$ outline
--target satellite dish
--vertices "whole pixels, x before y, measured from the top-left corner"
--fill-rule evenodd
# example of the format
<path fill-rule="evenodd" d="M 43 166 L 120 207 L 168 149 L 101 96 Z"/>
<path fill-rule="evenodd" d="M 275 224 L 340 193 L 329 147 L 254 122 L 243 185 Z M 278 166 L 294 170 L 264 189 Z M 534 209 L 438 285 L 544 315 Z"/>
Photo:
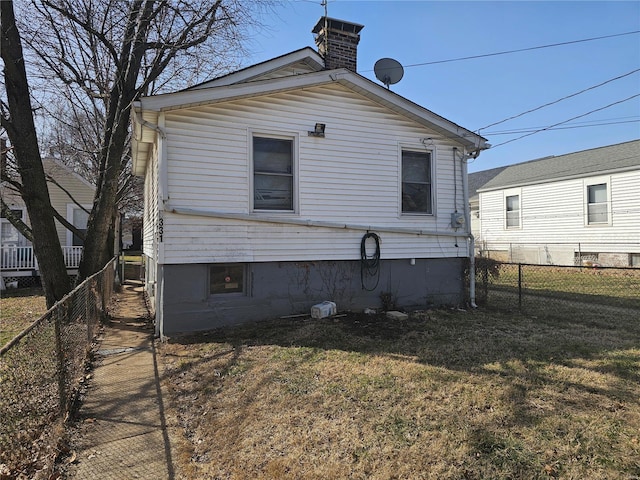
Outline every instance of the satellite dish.
<path fill-rule="evenodd" d="M 374 71 L 377 79 L 381 81 L 389 89 L 389 85 L 398 83 L 402 79 L 404 72 L 402 65 L 396 60 L 389 58 L 382 58 L 375 63 L 374 67 Z"/>

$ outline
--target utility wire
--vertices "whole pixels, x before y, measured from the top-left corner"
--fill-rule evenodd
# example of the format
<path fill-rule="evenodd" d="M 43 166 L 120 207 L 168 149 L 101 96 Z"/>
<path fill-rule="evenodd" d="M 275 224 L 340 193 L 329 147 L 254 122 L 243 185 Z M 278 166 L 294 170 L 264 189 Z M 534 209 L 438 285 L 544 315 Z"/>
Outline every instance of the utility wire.
<path fill-rule="evenodd" d="M 636 31 L 633 31 L 622 33 L 590 38 L 545 45 L 525 48 L 492 53 L 472 56 L 462 57 L 451 59 L 412 64 L 404 66 L 405 68 L 429 65 L 453 62 L 501 55 L 554 47 L 592 41 L 640 33 L 640 30 Z"/>
<path fill-rule="evenodd" d="M 640 94 L 636 94 L 624 99 L 618 101 L 597 109 L 592 110 L 588 112 L 557 123 L 544 128 L 539 129 L 521 136 L 498 144 L 491 147 L 492 149 L 521 139 L 543 131 L 549 130 L 555 127 L 586 116 L 591 114 L 605 109 L 618 104 L 628 101 L 632 99 L 640 96 Z"/>
<path fill-rule="evenodd" d="M 476 133 L 480 134 L 480 131 L 495 126 L 536 111 L 549 106 L 553 105 L 562 101 L 576 96 L 591 90 L 595 89 L 612 82 L 636 73 L 640 71 L 640 68 L 632 71 L 592 86 L 550 102 L 534 108 L 518 114 L 497 122 L 495 122 L 484 127 L 477 129 Z"/>
<path fill-rule="evenodd" d="M 636 123 L 640 122 L 640 120 L 627 120 L 625 121 L 607 122 L 577 125 L 573 125 L 569 126 L 553 128 L 547 128 L 547 130 L 562 130 L 580 128 L 599 126 L 604 126 L 620 124 L 631 123 Z M 532 127 L 526 128 L 510 130 L 491 132 L 486 132 L 485 135 L 511 135 L 515 134 L 532 132 L 538 129 L 544 127 Z"/>

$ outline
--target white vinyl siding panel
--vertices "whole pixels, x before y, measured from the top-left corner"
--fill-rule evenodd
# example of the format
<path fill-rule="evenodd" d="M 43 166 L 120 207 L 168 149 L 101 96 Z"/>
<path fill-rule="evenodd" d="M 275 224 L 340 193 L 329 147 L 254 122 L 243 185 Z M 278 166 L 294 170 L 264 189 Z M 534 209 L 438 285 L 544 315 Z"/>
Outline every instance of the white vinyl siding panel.
<path fill-rule="evenodd" d="M 150 258 L 157 259 L 156 244 L 159 213 L 158 210 L 158 164 L 157 149 L 154 145 L 151 155 L 151 157 L 147 163 L 147 170 L 144 181 L 144 194 L 145 200 L 143 214 L 143 253 Z"/>
<path fill-rule="evenodd" d="M 68 194 L 56 185 L 50 182 L 48 184 L 49 194 L 52 206 L 57 211 L 66 219 L 70 220 L 67 216 L 67 205 L 75 203 L 74 201 L 82 205 L 93 205 L 95 189 L 89 185 L 70 171 L 54 162 L 49 160 L 44 160 L 43 163 L 48 174 L 55 178 L 58 183 L 74 197 L 71 199 Z M 56 221 L 56 230 L 62 246 L 68 246 L 72 244 L 67 241 L 68 236 L 67 234 L 68 230 L 61 223 Z"/>
<path fill-rule="evenodd" d="M 170 112 L 166 114 L 168 189 L 170 207 L 243 214 L 250 214 L 250 163 L 251 132 L 298 136 L 298 212 L 281 214 L 301 219 L 365 225 L 376 227 L 400 227 L 451 232 L 450 214 L 454 209 L 454 190 L 457 190 L 458 210 L 463 208 L 462 182 L 458 165 L 457 188 L 453 185 L 453 145 L 419 125 L 338 85 L 312 88 L 301 92 L 286 93 Z M 164 215 L 164 230 L 166 263 L 226 261 L 270 261 L 359 258 L 359 240 L 364 232 L 286 225 L 275 225 L 182 215 Z M 422 138 L 430 138 L 434 168 L 434 216 L 408 217 L 400 215 L 399 190 L 400 148 L 422 149 Z M 382 233 L 386 258 L 466 256 L 464 240 L 458 239 L 459 249 L 454 238 Z M 326 123 L 326 138 L 307 136 L 316 123 Z"/>
<path fill-rule="evenodd" d="M 586 184 L 599 183 L 596 176 L 592 179 L 576 179 L 522 187 L 520 200 L 522 229 L 514 230 L 504 228 L 504 214 L 500 210 L 503 201 L 504 191 L 500 190 L 480 193 L 480 235 L 478 240 L 487 242 L 489 246 L 498 245 L 507 246 L 511 243 L 559 244 L 564 243 L 597 245 L 606 245 L 606 252 L 637 250 L 640 237 L 640 171 L 615 174 L 610 176 L 611 200 L 611 224 L 587 225 L 585 221 L 586 210 L 585 195 Z"/>
<path fill-rule="evenodd" d="M 316 71 L 304 63 L 301 62 L 294 65 L 284 68 L 279 69 L 260 76 L 258 80 L 264 80 L 284 77 L 298 75 L 308 73 L 313 73 Z"/>

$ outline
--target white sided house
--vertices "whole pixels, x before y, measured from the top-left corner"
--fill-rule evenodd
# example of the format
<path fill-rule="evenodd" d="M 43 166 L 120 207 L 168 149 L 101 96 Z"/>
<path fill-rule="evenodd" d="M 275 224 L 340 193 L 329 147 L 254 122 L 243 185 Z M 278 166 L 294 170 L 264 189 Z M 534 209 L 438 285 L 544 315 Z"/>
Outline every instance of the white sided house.
<path fill-rule="evenodd" d="M 465 205 L 466 159 L 486 148 L 485 139 L 355 73 L 357 44 L 362 26 L 324 17 L 313 30 L 320 53 L 307 47 L 183 91 L 143 98 L 134 105 L 134 173 L 145 177 L 144 244 L 147 290 L 152 300 L 159 335 L 198 330 L 271 317 L 308 313 L 313 305 L 326 300 L 336 302 L 338 310 L 380 308 L 382 297 L 399 308 L 422 308 L 434 304 L 463 304 L 465 300 L 464 268 L 472 252 Z"/>
<path fill-rule="evenodd" d="M 640 139 L 623 143 L 511 165 L 503 169 L 478 189 L 478 231 L 475 235 L 476 243 L 483 255 L 500 260 L 523 263 L 563 265 L 596 265 L 621 267 L 640 266 Z"/>
<path fill-rule="evenodd" d="M 52 158 L 44 158 L 43 163 L 45 173 L 48 177 L 48 187 L 51 204 L 58 214 L 81 231 L 86 230 L 89 213 L 92 207 L 95 193 L 94 186 L 60 162 Z M 30 241 L 21 234 L 4 215 L 0 219 L 0 264 L 3 284 L 10 286 L 14 285 L 29 286 L 37 282 L 39 275 L 38 264 Z M 56 220 L 56 228 L 68 273 L 72 275 L 76 275 L 83 250 L 83 240 L 75 235 L 60 222 Z M 26 207 L 20 195 L 13 190 L 10 184 L 2 185 L 2 198 L 13 214 L 29 225 L 29 220 Z"/>

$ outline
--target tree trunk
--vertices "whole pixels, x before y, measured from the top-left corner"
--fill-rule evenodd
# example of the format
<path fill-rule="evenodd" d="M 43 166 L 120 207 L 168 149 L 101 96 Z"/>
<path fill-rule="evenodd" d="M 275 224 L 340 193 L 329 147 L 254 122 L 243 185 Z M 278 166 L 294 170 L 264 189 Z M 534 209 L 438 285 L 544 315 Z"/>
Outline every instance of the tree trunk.
<path fill-rule="evenodd" d="M 117 67 L 116 80 L 110 93 L 105 126 L 105 131 L 100 156 L 101 168 L 96 200 L 89 218 L 83 254 L 79 267 L 78 282 L 101 269 L 114 253 L 113 231 L 120 175 L 123 168 L 123 159 L 128 139 L 129 122 L 132 103 L 139 93 L 136 86 L 145 49 L 144 45 L 154 7 L 154 2 L 135 2 L 130 5 L 125 37 L 120 53 L 120 63 Z"/>
<path fill-rule="evenodd" d="M 14 150 L 16 161 L 22 180 L 22 197 L 25 203 L 30 220 L 33 237 L 34 252 L 38 260 L 40 274 L 48 308 L 70 291 L 70 284 L 54 219 L 51 213 L 52 209 L 44 169 L 42 164 L 32 110 L 20 36 L 16 26 L 12 1 L 0 1 L 0 9 L 2 29 L 1 55 L 5 65 L 4 71 L 5 85 L 10 115 L 10 119 L 2 119 Z"/>
<path fill-rule="evenodd" d="M 114 220 L 117 216 L 117 195 L 119 188 L 119 179 L 122 168 L 122 159 L 128 136 L 128 119 L 130 108 L 126 108 L 117 112 L 118 120 L 113 122 L 114 130 L 107 130 L 105 158 L 102 164 L 106 166 L 102 169 L 98 194 L 88 221 L 87 234 L 84 245 L 83 254 L 79 267 L 78 281 L 82 280 L 103 268 L 116 252 L 114 252 Z"/>

